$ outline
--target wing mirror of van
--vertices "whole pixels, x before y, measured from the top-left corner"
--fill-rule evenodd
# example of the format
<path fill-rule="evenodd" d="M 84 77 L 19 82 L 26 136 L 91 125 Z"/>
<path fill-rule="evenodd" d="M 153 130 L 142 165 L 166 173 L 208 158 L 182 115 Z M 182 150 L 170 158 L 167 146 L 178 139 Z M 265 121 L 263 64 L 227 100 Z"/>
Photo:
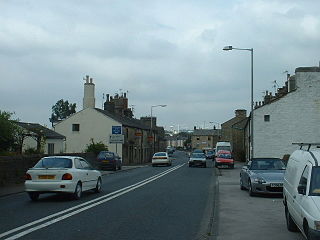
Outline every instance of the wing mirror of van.
<path fill-rule="evenodd" d="M 299 194 L 306 195 L 306 186 L 304 185 L 299 185 L 297 189 Z"/>

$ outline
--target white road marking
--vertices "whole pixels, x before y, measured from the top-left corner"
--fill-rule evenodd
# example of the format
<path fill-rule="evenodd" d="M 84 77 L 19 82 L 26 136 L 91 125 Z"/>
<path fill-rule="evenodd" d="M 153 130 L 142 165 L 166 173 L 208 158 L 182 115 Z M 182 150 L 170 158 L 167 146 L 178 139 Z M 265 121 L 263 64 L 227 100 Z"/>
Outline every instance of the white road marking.
<path fill-rule="evenodd" d="M 70 208 L 48 216 L 32 222 L 19 227 L 0 234 L 0 238 L 16 232 L 39 223 L 43 222 L 51 218 L 51 220 L 39 225 L 26 230 L 10 237 L 5 240 L 11 240 L 19 238 L 32 232 L 53 224 L 67 218 L 89 209 L 96 206 L 109 201 L 124 194 L 134 190 L 141 187 L 162 177 L 173 171 L 174 171 L 186 164 L 182 164 L 175 167 L 169 169 L 163 172 L 146 179 L 137 183 L 124 188 L 118 190 L 111 193 L 84 203 L 78 205 Z M 56 216 L 69 212 L 71 212 L 67 214 L 59 217 Z"/>

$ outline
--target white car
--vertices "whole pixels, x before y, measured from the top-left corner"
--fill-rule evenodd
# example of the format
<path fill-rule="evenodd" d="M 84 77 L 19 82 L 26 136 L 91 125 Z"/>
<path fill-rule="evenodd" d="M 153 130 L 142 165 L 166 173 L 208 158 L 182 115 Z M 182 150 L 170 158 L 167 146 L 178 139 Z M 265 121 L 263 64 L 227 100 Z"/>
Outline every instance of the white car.
<path fill-rule="evenodd" d="M 80 199 L 83 191 L 89 190 L 93 189 L 96 193 L 101 191 L 102 182 L 101 173 L 98 171 L 93 169 L 87 161 L 81 157 L 71 156 L 50 156 L 40 159 L 39 161 L 35 166 L 27 171 L 25 185 L 25 190 L 30 196 L 31 200 L 36 201 L 41 193 L 71 193 L 75 199 Z"/>
<path fill-rule="evenodd" d="M 205 169 L 206 167 L 206 155 L 203 153 L 193 152 L 190 156 L 188 163 L 189 163 L 189 167 L 197 166 L 199 165 L 204 167 Z"/>
<path fill-rule="evenodd" d="M 301 143 L 300 146 L 308 146 L 308 150 L 297 150 L 290 156 L 284 178 L 283 195 L 283 200 L 285 208 L 285 213 L 288 231 L 296 231 L 299 229 L 308 240 L 313 239 L 320 239 L 320 164 L 320 153 L 319 149 L 315 149 L 311 150 L 310 147 L 314 145 L 320 146 L 320 144 L 307 144 Z"/>
<path fill-rule="evenodd" d="M 172 165 L 172 161 L 168 154 L 169 153 L 163 152 L 158 152 L 154 154 L 152 158 L 152 166 L 161 165 L 166 165 L 170 166 Z"/>

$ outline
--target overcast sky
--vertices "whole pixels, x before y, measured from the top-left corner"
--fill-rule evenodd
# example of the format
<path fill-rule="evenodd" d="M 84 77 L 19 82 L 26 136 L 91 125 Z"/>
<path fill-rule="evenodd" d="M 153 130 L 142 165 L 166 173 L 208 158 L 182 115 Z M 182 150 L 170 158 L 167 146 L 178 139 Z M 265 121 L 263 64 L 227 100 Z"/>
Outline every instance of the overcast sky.
<path fill-rule="evenodd" d="M 261 101 L 265 90 L 273 91 L 274 79 L 280 87 L 286 80 L 285 70 L 294 75 L 295 68 L 302 66 L 315 66 L 319 64 L 320 56 L 320 0 L 145 0 L 92 0 L 88 1 L 72 0 L 59 1 L 45 0 L 0 0 L 0 72 L 1 76 L 0 99 L 0 110 L 15 112 L 14 118 L 18 118 L 22 121 L 50 125 L 51 108 L 60 98 L 77 104 L 77 111 L 82 110 L 84 75 L 91 75 L 96 86 L 96 107 L 102 108 L 102 93 L 114 94 L 128 91 L 129 105 L 134 105 L 134 115 L 138 118 L 149 115 L 151 105 L 168 104 L 166 108 L 154 108 L 154 114 L 158 119 L 158 125 L 174 128 L 212 127 L 209 122 L 223 123 L 233 117 L 235 109 L 250 109 L 250 51 L 222 51 L 223 46 L 230 45 L 240 48 L 254 48 L 254 101 Z"/>

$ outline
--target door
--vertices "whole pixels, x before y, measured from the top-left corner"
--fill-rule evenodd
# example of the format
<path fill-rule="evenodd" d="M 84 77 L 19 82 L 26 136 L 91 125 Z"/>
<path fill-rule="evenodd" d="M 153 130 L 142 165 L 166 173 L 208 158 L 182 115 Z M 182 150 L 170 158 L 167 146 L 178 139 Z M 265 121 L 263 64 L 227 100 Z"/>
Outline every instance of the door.
<path fill-rule="evenodd" d="M 84 159 L 80 159 L 81 164 L 86 172 L 86 189 L 91 189 L 95 187 L 97 181 L 97 177 L 95 172 L 89 163 Z"/>
<path fill-rule="evenodd" d="M 292 211 L 290 212 L 298 225 L 301 229 L 303 226 L 303 204 L 308 196 L 308 187 L 309 189 L 308 183 L 310 180 L 310 171 L 311 167 L 307 164 L 304 169 L 301 175 L 298 186 L 294 186 L 293 193 L 293 198 Z M 299 193 L 298 191 L 298 187 L 301 186 L 305 187 L 305 193 Z"/>

